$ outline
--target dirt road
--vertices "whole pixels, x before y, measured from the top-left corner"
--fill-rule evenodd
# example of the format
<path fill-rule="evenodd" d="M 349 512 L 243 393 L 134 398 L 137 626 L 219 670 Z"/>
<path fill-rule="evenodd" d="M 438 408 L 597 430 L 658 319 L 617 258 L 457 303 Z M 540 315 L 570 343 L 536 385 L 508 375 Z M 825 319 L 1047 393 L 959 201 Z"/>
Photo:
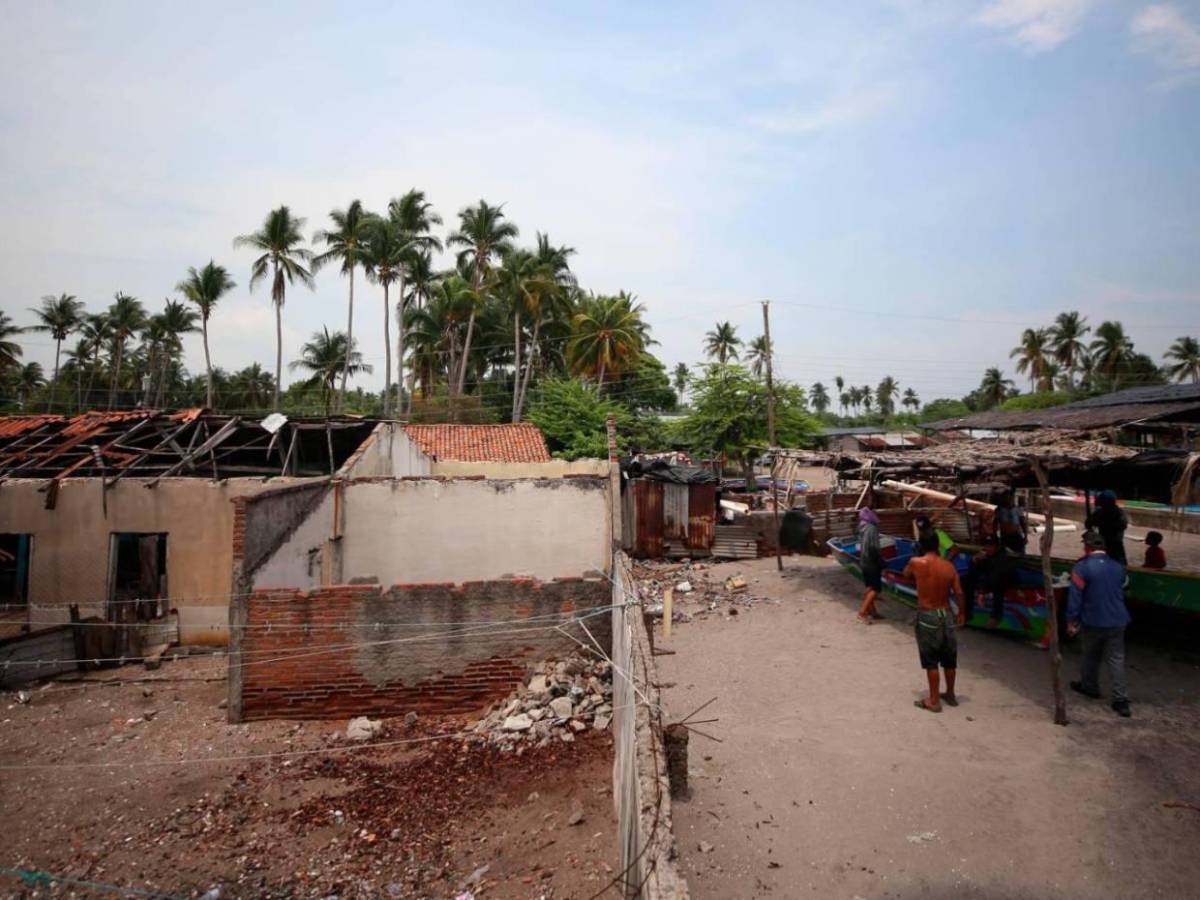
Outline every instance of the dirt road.
<path fill-rule="evenodd" d="M 674 807 L 679 849 L 694 898 L 802 897 L 833 898 L 1046 898 L 1194 896 L 1200 877 L 1200 741 L 1200 665 L 1159 649 L 1134 645 L 1128 652 L 1134 718 L 1119 720 L 1104 703 L 1069 695 L 1070 727 L 1052 725 L 1047 654 L 1020 643 L 972 630 L 960 635 L 960 706 L 936 715 L 913 708 L 923 685 L 907 609 L 885 600 L 886 621 L 869 627 L 854 624 L 859 585 L 828 560 L 793 557 L 780 577 L 773 559 L 724 564 L 691 574 L 699 590 L 682 597 L 685 614 L 705 610 L 703 578 L 715 586 L 737 571 L 750 579 L 749 594 L 773 598 L 730 616 L 727 602 L 683 625 L 661 645 L 677 652 L 657 659 L 670 715 L 680 717 L 716 696 L 699 718 L 721 720 L 701 727 L 723 743 L 691 735 L 691 799 Z M 1077 653 L 1069 647 L 1063 669 L 1069 678 L 1077 673 Z"/>

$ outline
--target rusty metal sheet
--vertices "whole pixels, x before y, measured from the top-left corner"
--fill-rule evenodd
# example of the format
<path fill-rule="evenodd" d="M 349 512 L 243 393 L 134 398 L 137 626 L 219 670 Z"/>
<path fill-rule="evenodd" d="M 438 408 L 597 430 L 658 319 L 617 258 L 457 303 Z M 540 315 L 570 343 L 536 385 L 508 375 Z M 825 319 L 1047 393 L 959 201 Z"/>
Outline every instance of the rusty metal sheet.
<path fill-rule="evenodd" d="M 716 523 L 716 484 L 693 484 L 687 486 L 689 493 L 689 513 L 687 523 L 687 546 L 691 549 L 706 550 L 711 547 L 714 539 Z"/>
<path fill-rule="evenodd" d="M 688 537 L 689 521 L 689 485 L 666 482 L 663 486 L 663 509 L 664 535 L 665 539 L 673 541 L 686 542 Z"/>
<path fill-rule="evenodd" d="M 634 479 L 629 486 L 633 495 L 635 527 L 634 544 L 634 556 L 638 558 L 658 558 L 663 555 L 664 545 L 663 522 L 663 483 L 646 479 Z"/>

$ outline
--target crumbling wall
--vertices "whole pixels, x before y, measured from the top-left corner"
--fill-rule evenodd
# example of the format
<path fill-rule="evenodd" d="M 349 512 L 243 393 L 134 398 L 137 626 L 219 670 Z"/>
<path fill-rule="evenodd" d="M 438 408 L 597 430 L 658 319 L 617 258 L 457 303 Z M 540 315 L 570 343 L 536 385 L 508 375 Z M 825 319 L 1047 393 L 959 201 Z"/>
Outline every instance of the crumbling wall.
<path fill-rule="evenodd" d="M 592 459 L 571 460 L 555 460 L 548 462 L 467 462 L 455 460 L 437 460 L 432 463 L 432 474 L 453 477 L 479 475 L 489 478 L 537 478 L 560 477 L 571 475 L 586 475 L 604 477 L 608 474 L 609 464 L 606 460 Z"/>
<path fill-rule="evenodd" d="M 640 605 L 633 605 L 638 600 L 625 553 L 617 553 L 613 564 L 612 623 L 614 769 L 613 774 L 621 868 L 626 896 L 654 900 L 687 900 L 688 885 L 676 866 L 670 795 L 663 736 L 662 710 L 656 669 Z"/>
<path fill-rule="evenodd" d="M 526 676 L 528 666 L 549 656 L 567 653 L 592 634 L 606 651 L 610 643 L 609 581 L 575 578 L 546 583 L 525 579 L 449 584 L 400 584 L 384 590 L 375 585 L 338 585 L 315 591 L 266 590 L 235 599 L 230 611 L 229 716 L 231 721 L 273 718 L 324 719 L 361 715 L 394 716 L 409 712 L 451 714 L 474 712 L 511 692 Z"/>
<path fill-rule="evenodd" d="M 371 434 L 339 470 L 338 475 L 345 478 L 366 477 L 398 477 L 425 476 L 431 474 L 433 461 L 407 434 L 398 422 L 380 422 L 373 430 Z"/>

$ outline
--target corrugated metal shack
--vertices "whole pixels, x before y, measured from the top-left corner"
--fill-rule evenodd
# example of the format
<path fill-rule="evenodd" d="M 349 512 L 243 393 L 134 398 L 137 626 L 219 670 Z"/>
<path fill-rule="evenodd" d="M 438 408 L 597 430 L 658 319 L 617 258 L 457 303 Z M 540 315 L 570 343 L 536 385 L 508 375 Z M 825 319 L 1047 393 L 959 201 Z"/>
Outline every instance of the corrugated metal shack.
<path fill-rule="evenodd" d="M 644 463 L 636 461 L 622 466 L 623 547 L 633 558 L 694 557 L 710 555 L 716 534 L 717 508 L 717 477 L 709 471 L 698 467 L 673 464 L 660 460 Z"/>

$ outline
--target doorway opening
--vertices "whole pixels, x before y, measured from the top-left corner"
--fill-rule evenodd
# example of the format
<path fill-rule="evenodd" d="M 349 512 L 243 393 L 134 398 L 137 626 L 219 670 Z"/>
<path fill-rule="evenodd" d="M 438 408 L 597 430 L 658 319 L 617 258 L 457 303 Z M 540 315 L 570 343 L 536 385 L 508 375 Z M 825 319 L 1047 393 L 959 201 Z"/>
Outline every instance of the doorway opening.
<path fill-rule="evenodd" d="M 167 551 L 168 535 L 164 533 L 113 533 L 111 537 L 110 554 L 108 620 L 121 622 L 148 621 L 159 617 L 165 613 L 163 600 L 167 597 Z"/>
<path fill-rule="evenodd" d="M 25 534 L 2 533 L 0 537 L 0 610 L 28 605 L 28 590 L 31 535 Z"/>

